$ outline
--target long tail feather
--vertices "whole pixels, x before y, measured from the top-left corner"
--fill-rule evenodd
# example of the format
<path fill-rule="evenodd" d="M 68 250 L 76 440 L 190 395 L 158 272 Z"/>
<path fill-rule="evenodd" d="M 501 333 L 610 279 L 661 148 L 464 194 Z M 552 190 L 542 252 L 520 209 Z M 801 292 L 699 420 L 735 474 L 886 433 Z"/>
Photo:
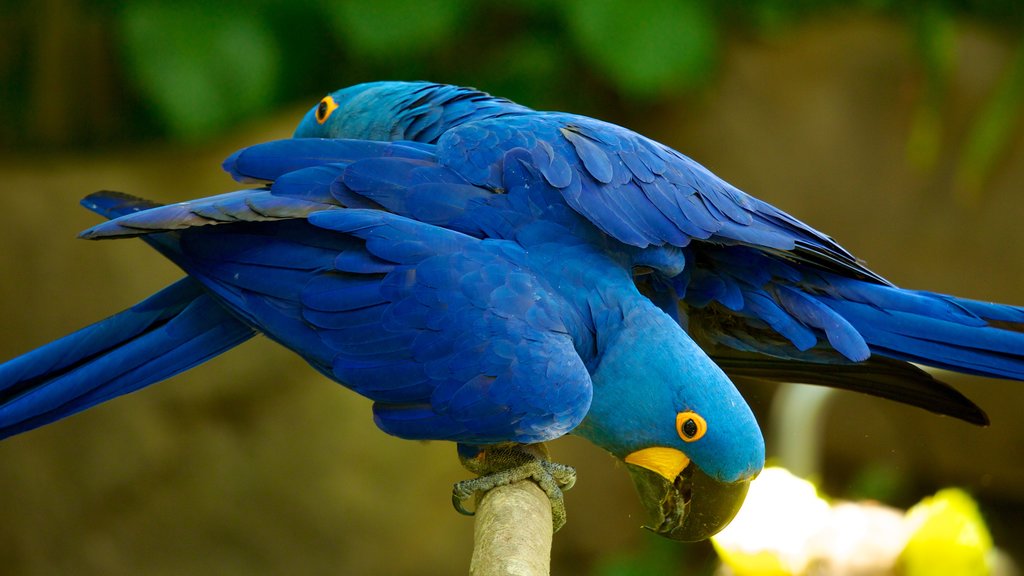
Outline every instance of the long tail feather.
<path fill-rule="evenodd" d="M 254 335 L 253 329 L 238 320 L 206 293 L 194 279 L 185 278 L 131 308 L 0 365 L 0 439 L 62 418 L 102 402 L 168 378 L 207 360 L 239 344 Z"/>
<path fill-rule="evenodd" d="M 856 327 L 874 353 L 892 358 L 920 363 L 956 371 L 991 377 L 1024 380 L 1024 309 L 1006 305 L 986 303 L 933 293 L 878 286 L 860 286 L 851 284 L 843 287 L 841 299 L 822 295 L 817 297 Z"/>
<path fill-rule="evenodd" d="M 961 393 L 910 363 L 876 356 L 862 362 L 854 363 L 829 364 L 772 357 L 767 355 L 722 349 L 711 357 L 730 377 L 749 378 L 779 382 L 798 382 L 860 392 L 892 400 L 963 420 L 970 423 L 983 426 L 989 423 L 988 417 L 980 408 Z"/>

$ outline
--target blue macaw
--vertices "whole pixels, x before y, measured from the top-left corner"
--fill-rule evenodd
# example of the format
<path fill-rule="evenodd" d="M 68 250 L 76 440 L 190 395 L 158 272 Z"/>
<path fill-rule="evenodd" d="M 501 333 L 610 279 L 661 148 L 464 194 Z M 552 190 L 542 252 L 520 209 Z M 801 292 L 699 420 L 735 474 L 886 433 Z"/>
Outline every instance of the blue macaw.
<path fill-rule="evenodd" d="M 121 313 L 0 365 L 0 438 L 20 433 L 172 376 L 262 333 L 300 355 L 324 375 L 373 400 L 374 421 L 383 431 L 403 438 L 451 440 L 466 467 L 484 476 L 455 485 L 456 506 L 477 491 L 519 478 L 533 477 L 549 493 L 559 524 L 561 491 L 573 483 L 572 469 L 549 461 L 542 443 L 574 432 L 626 462 L 656 532 L 677 540 L 708 538 L 729 522 L 764 462 L 764 443 L 755 418 L 727 375 L 815 383 L 871 393 L 983 425 L 988 420 L 979 407 L 910 362 L 994 377 L 1024 380 L 1024 309 L 896 287 L 872 272 L 825 234 L 733 187 L 684 155 L 622 127 L 578 115 L 536 111 L 476 90 L 428 83 L 377 81 L 328 94 L 300 121 L 293 138 L 257 144 L 230 155 L 223 168 L 251 188 L 165 206 L 116 192 L 97 192 L 82 203 L 110 220 L 81 233 L 84 239 L 140 237 L 187 272 L 187 277 Z"/>

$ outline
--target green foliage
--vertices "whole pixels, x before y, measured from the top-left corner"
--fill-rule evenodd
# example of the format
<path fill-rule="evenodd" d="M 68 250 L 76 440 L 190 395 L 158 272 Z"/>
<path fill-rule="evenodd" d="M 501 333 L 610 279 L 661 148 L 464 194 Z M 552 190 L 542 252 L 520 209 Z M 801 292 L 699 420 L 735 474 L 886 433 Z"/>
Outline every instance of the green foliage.
<path fill-rule="evenodd" d="M 914 493 L 913 488 L 909 486 L 905 471 L 888 464 L 879 462 L 875 463 L 869 463 L 856 473 L 842 491 L 844 497 L 854 501 L 863 500 L 871 500 L 890 503 L 899 503 L 908 501 Z"/>
<path fill-rule="evenodd" d="M 195 139 L 210 135 L 239 120 L 265 111 L 274 100 L 281 61 L 281 52 L 276 39 L 263 24 L 259 13 L 244 4 L 162 0 L 147 0 L 126 4 L 120 20 L 126 63 L 137 80 L 139 89 L 156 110 L 168 132 L 182 139 Z"/>
<path fill-rule="evenodd" d="M 966 146 L 957 165 L 956 182 L 958 198 L 965 204 L 976 204 L 988 176 L 1001 156 L 1010 146 L 1015 127 L 1019 125 L 1024 108 L 1021 104 L 1024 100 L 1024 40 L 1018 44 L 1014 58 L 1007 68 L 1003 78 L 979 115 L 968 136 Z"/>
<path fill-rule="evenodd" d="M 696 88 L 708 78 L 717 54 L 717 36 L 716 25 L 709 6 L 699 0 L 574 0 L 568 4 L 566 16 L 574 40 L 591 66 L 603 73 L 628 96 L 650 97 L 662 94 L 672 88 Z"/>
<path fill-rule="evenodd" d="M 924 74 L 924 88 L 915 110 L 907 143 L 907 155 L 910 162 L 924 170 L 931 170 L 938 161 L 942 143 L 944 102 L 949 80 L 953 73 L 956 51 L 955 31 L 952 15 L 944 5 L 926 5 L 912 16 L 912 28 L 915 42 Z"/>
<path fill-rule="evenodd" d="M 691 576 L 709 576 L 714 573 L 717 563 L 715 555 L 708 542 L 685 545 L 652 535 L 643 539 L 639 549 L 629 552 L 621 552 L 610 554 L 601 559 L 592 572 L 594 576 L 655 576 L 667 574 L 685 574 Z"/>
<path fill-rule="evenodd" d="M 463 0 L 377 0 L 370 2 L 355 0 L 344 0 L 339 2 L 327 2 L 323 5 L 329 16 L 335 33 L 357 56 L 377 60 L 423 56 L 424 52 L 455 38 L 458 34 L 458 25 L 468 7 Z"/>

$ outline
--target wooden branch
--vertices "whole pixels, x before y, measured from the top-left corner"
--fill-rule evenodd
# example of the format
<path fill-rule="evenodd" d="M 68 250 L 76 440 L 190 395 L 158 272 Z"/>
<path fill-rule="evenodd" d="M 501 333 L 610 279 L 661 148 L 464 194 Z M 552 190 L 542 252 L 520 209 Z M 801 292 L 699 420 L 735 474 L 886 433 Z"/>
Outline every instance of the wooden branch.
<path fill-rule="evenodd" d="M 474 550 L 470 567 L 470 576 L 548 576 L 550 572 L 550 557 L 553 531 L 552 526 L 551 503 L 543 491 L 531 480 L 523 480 L 512 484 L 496 487 L 485 494 L 479 502 L 475 515 Z"/>

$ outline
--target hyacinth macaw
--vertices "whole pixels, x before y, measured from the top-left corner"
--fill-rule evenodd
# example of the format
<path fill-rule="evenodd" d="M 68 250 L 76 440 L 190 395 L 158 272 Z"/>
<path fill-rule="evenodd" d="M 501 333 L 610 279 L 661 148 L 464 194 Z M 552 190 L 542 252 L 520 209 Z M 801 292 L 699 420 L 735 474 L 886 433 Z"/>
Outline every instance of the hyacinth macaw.
<path fill-rule="evenodd" d="M 871 393 L 979 424 L 987 422 L 981 409 L 909 362 L 994 377 L 1024 380 L 1024 309 L 896 287 L 872 272 L 825 234 L 731 186 L 688 157 L 624 128 L 578 115 L 537 111 L 470 89 L 428 83 L 382 82 L 353 86 L 327 95 L 304 116 L 292 138 L 259 144 L 230 155 L 223 168 L 251 188 L 165 206 L 111 191 L 92 194 L 82 203 L 110 220 L 81 233 L 85 239 L 140 237 L 187 272 L 188 276 L 131 308 L 0 366 L 0 437 L 23 432 L 182 372 L 261 333 L 298 353 L 325 376 L 373 400 L 374 421 L 383 431 L 403 438 L 453 440 L 466 467 L 484 476 L 455 485 L 456 507 L 475 492 L 520 478 L 534 478 L 551 496 L 557 525 L 561 520 L 561 494 L 574 480 L 571 468 L 550 462 L 541 443 L 574 432 L 625 461 L 657 533 L 682 541 L 708 538 L 731 520 L 764 460 L 764 443 L 756 421 L 728 375 L 814 383 Z"/>

